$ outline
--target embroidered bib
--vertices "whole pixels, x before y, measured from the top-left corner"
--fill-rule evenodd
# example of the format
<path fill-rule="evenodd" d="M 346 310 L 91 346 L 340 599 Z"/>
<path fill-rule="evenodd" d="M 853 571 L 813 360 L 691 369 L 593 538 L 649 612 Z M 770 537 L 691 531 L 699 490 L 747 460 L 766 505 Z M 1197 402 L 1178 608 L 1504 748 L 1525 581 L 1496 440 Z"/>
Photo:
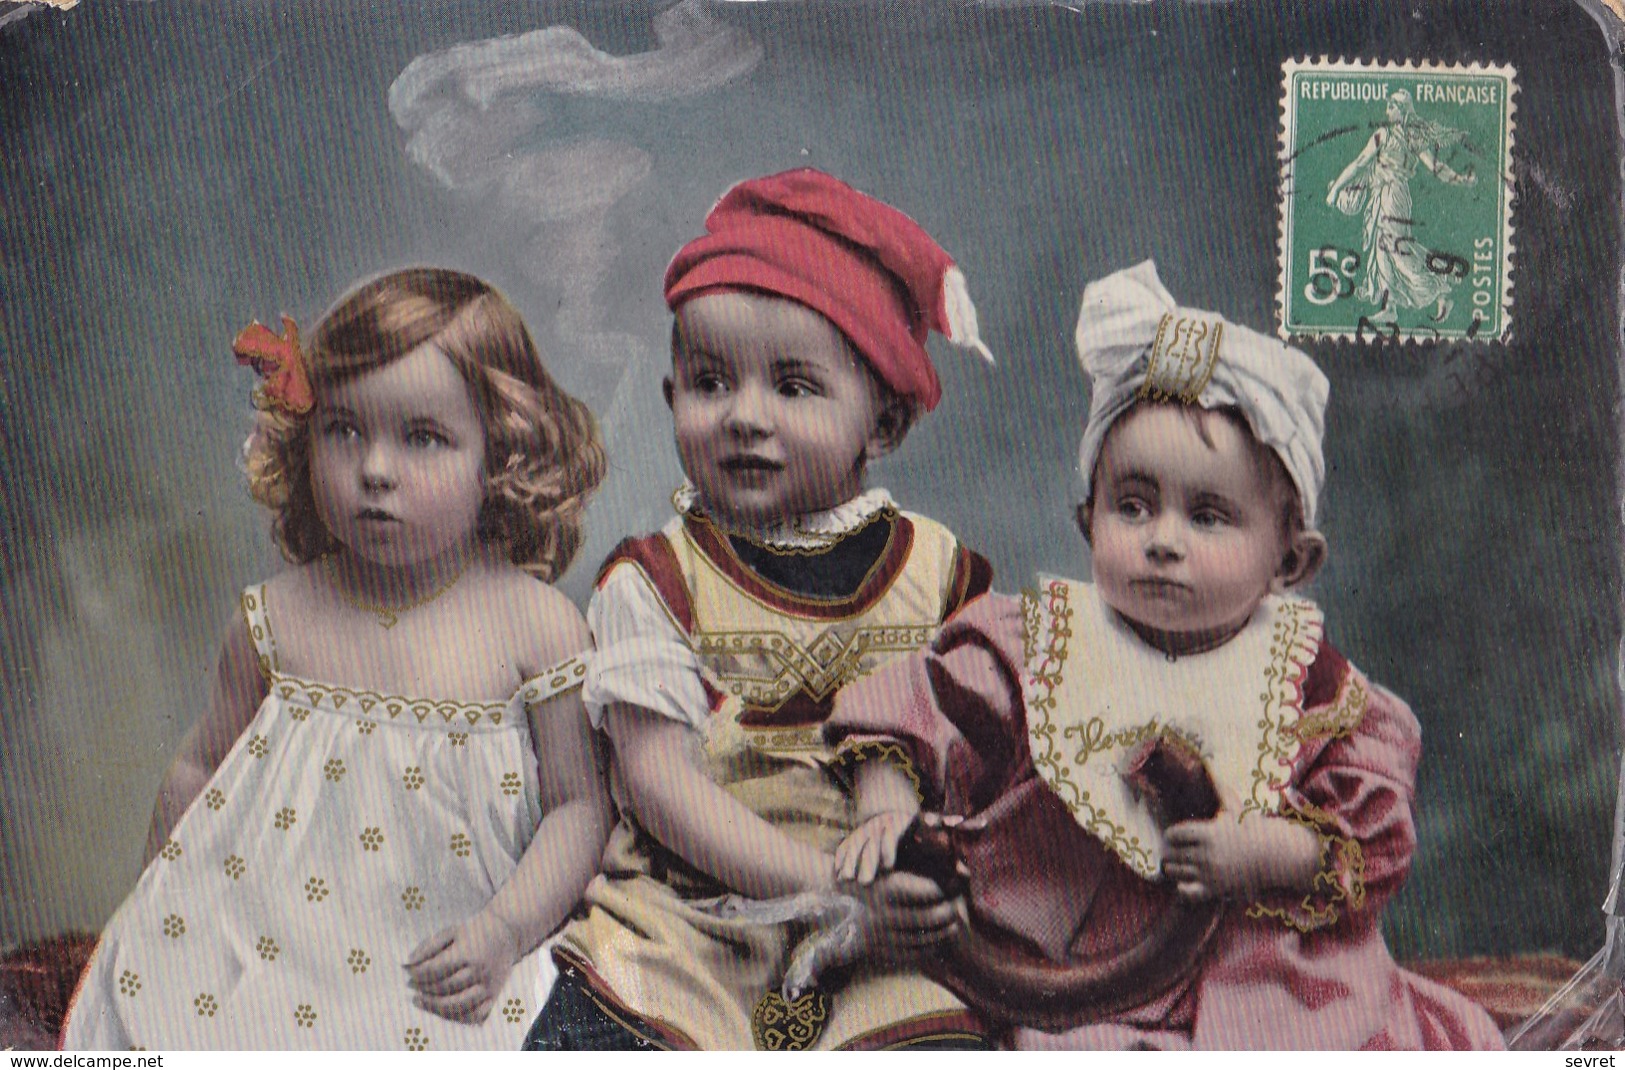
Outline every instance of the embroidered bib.
<path fill-rule="evenodd" d="M 1150 880 L 1160 874 L 1162 834 L 1150 810 L 1121 774 L 1126 761 L 1143 742 L 1160 736 L 1179 741 L 1200 755 L 1223 800 L 1239 800 L 1238 820 L 1254 812 L 1277 813 L 1301 742 L 1295 727 L 1303 715 L 1301 685 L 1319 649 L 1323 623 L 1321 611 L 1309 601 L 1268 597 L 1237 636 L 1214 650 L 1173 660 L 1144 642 L 1114 615 L 1091 584 L 1044 578 L 1038 592 L 1025 595 L 1027 666 L 1024 682 L 1031 753 L 1038 772 L 1070 809 L 1080 825 L 1108 845 L 1130 868 Z"/>

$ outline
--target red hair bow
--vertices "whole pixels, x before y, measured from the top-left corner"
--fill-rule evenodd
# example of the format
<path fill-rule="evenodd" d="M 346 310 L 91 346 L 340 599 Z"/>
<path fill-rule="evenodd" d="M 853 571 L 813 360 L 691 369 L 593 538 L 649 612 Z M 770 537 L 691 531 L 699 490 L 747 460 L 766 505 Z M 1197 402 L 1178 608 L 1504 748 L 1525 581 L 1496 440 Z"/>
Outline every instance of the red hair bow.
<path fill-rule="evenodd" d="M 314 407 L 314 395 L 308 376 L 295 321 L 283 314 L 283 332 L 280 336 L 255 320 L 237 335 L 232 347 L 239 364 L 252 366 L 263 382 L 256 392 L 256 398 L 264 408 L 277 408 L 294 415 L 304 415 Z"/>

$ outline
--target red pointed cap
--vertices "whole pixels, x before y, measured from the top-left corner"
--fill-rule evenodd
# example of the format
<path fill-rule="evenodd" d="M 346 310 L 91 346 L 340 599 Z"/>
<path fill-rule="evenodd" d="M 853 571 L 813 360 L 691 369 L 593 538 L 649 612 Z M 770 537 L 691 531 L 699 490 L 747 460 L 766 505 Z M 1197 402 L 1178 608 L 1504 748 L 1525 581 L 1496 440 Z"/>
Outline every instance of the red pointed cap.
<path fill-rule="evenodd" d="M 941 385 L 924 343 L 931 329 L 992 359 L 978 336 L 976 317 L 961 274 L 948 254 L 909 216 L 815 169 L 805 168 L 742 182 L 727 190 L 704 221 L 707 233 L 683 246 L 667 269 L 664 286 L 667 305 L 674 311 L 686 300 L 710 292 L 743 290 L 769 293 L 796 301 L 831 320 L 892 390 L 930 410 L 940 401 Z"/>

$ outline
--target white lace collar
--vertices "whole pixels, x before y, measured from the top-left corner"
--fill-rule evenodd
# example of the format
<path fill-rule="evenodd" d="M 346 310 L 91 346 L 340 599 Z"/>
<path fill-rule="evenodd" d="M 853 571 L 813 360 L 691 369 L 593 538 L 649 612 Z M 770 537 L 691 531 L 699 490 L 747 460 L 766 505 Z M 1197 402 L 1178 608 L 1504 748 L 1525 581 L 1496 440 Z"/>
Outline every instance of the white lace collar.
<path fill-rule="evenodd" d="M 896 504 L 885 488 L 872 488 L 833 508 L 789 518 L 764 528 L 732 528 L 706 513 L 693 484 L 685 480 L 671 498 L 678 513 L 706 516 L 724 530 L 741 536 L 752 542 L 774 550 L 826 550 L 846 536 L 862 528 L 885 509 L 896 509 Z"/>

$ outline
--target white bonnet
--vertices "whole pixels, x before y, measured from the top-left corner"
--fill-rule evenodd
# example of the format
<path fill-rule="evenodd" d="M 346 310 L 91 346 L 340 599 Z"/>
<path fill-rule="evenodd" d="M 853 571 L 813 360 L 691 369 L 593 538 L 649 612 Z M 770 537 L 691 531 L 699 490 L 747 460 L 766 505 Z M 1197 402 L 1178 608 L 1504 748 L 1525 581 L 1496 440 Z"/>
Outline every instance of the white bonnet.
<path fill-rule="evenodd" d="M 1109 427 L 1136 402 L 1146 397 L 1179 400 L 1207 408 L 1234 407 L 1244 414 L 1256 438 L 1279 456 L 1299 493 L 1306 526 L 1313 528 L 1325 473 L 1322 446 L 1328 379 L 1306 355 L 1274 338 L 1224 320 L 1219 314 L 1178 306 L 1159 280 L 1154 262 L 1148 260 L 1086 286 L 1075 336 L 1079 359 L 1091 382 L 1090 412 L 1079 449 L 1079 462 L 1087 500 L 1096 463 Z"/>

